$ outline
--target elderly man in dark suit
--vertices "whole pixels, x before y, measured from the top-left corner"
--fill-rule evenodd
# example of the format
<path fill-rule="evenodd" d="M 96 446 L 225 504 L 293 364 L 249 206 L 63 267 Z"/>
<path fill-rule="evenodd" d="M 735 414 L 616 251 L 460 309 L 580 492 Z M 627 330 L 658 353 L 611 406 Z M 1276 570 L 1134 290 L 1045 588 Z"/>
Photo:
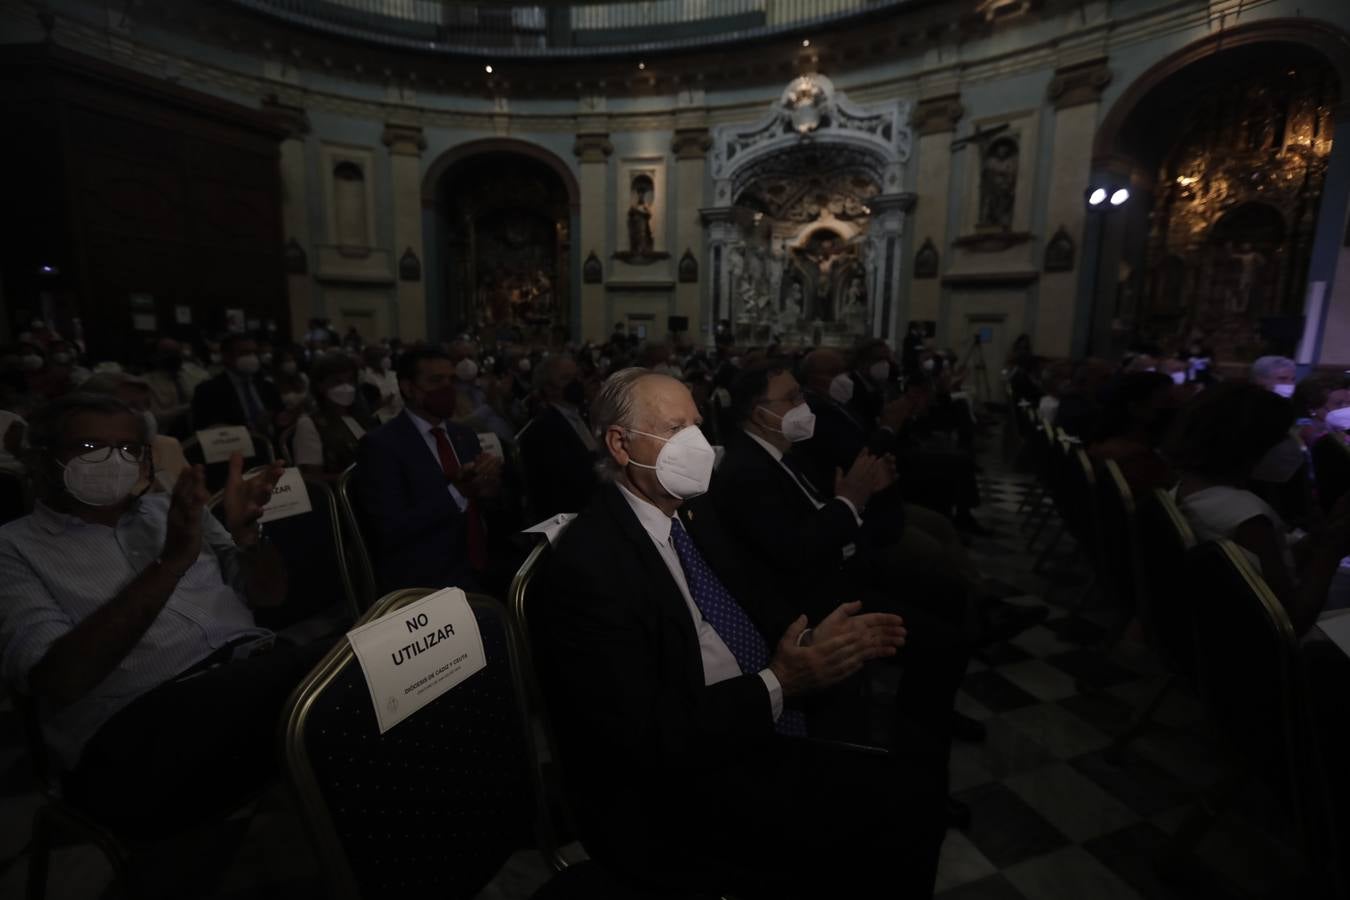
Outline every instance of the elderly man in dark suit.
<path fill-rule="evenodd" d="M 891 614 L 858 614 L 859 604 L 846 602 L 815 624 L 770 601 L 775 585 L 757 575 L 717 530 L 713 509 L 689 502 L 708 488 L 714 454 L 700 432 L 698 411 L 687 389 L 675 379 L 636 368 L 611 375 L 596 401 L 592 418 L 605 450 L 611 480 L 559 538 L 530 619 L 539 668 L 583 841 L 596 859 L 615 872 L 664 888 L 778 897 L 930 896 L 943 829 L 942 792 L 930 774 L 897 761 L 804 741 L 800 700 L 853 675 L 868 660 L 894 654 L 904 640 L 903 623 Z"/>
<path fill-rule="evenodd" d="M 405 401 L 404 411 L 384 425 L 366 434 L 359 445 L 355 480 L 357 508 L 372 557 L 378 590 L 382 593 L 405 587 L 474 587 L 488 564 L 487 537 L 478 503 L 498 493 L 503 460 L 482 453 L 476 432 L 448 420 L 455 408 L 454 363 L 441 351 L 425 350 L 404 355 L 398 366 L 400 389 Z"/>
<path fill-rule="evenodd" d="M 271 434 L 273 416 L 282 408 L 280 397 L 275 387 L 260 375 L 261 364 L 256 341 L 247 335 L 233 334 L 223 339 L 221 344 L 224 372 L 198 385 L 192 397 L 192 421 L 194 429 L 204 429 L 223 425 L 244 426 L 264 434 Z"/>
<path fill-rule="evenodd" d="M 562 512 L 578 512 L 588 504 L 596 485 L 595 465 L 599 445 L 579 411 L 585 400 L 575 361 L 566 355 L 556 354 L 544 359 L 534 370 L 534 387 L 544 405 L 520 434 L 519 441 L 531 514 L 537 518 L 546 518 Z"/>

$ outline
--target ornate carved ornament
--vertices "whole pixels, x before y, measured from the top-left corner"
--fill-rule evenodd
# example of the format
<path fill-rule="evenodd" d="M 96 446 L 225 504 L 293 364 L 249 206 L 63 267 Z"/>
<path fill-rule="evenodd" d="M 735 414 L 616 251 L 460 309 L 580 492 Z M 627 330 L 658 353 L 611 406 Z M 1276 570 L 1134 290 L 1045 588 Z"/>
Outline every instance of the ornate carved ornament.
<path fill-rule="evenodd" d="M 573 151 L 582 163 L 604 163 L 614 150 L 607 133 L 581 133 L 576 136 Z"/>
<path fill-rule="evenodd" d="M 907 124 L 910 108 L 909 102 L 898 100 L 870 109 L 854 105 L 825 75 L 811 74 L 793 80 L 761 121 L 747 128 L 740 126 L 720 126 L 713 132 L 712 176 L 716 179 L 728 178 L 755 159 L 811 141 L 851 144 L 870 149 L 880 160 L 902 162 L 909 158 L 913 134 Z"/>
<path fill-rule="evenodd" d="M 954 131 L 957 123 L 964 114 L 964 107 L 961 103 L 959 94 L 955 93 L 920 101 L 915 108 L 911 124 L 917 133 L 921 136 Z"/>
<path fill-rule="evenodd" d="M 697 283 L 699 279 L 699 268 L 697 259 L 694 256 L 691 249 L 687 248 L 684 254 L 679 261 L 678 266 L 678 281 L 681 283 Z"/>
<path fill-rule="evenodd" d="M 705 158 L 708 151 L 712 145 L 712 138 L 708 129 L 703 127 L 696 128 L 681 128 L 676 130 L 672 142 L 672 151 L 675 155 L 677 160 L 701 160 Z"/>
<path fill-rule="evenodd" d="M 389 148 L 391 153 L 398 155 L 420 156 L 421 152 L 427 145 L 425 137 L 420 126 L 408 124 L 389 123 L 385 126 L 382 136 L 382 142 Z"/>
<path fill-rule="evenodd" d="M 1098 102 L 1106 86 L 1110 83 L 1112 76 L 1105 57 L 1062 68 L 1057 70 L 1048 87 L 1047 96 L 1057 109 Z"/>
<path fill-rule="evenodd" d="M 926 237 L 915 256 L 913 266 L 913 278 L 918 279 L 932 279 L 937 277 L 940 259 L 938 251 L 931 237 Z"/>

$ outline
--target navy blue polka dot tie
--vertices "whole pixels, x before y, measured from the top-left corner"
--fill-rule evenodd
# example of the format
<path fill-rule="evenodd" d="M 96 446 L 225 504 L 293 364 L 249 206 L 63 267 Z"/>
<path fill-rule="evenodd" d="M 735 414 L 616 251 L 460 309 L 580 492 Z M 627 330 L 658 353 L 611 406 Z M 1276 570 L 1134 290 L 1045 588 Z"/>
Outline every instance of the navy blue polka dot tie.
<path fill-rule="evenodd" d="M 671 537 L 685 575 L 691 596 L 704 618 L 728 647 L 743 673 L 757 673 L 768 666 L 770 658 L 768 645 L 751 620 L 712 571 L 676 516 L 672 520 Z M 801 712 L 784 709 L 774 728 L 782 735 L 806 736 L 805 718 Z"/>

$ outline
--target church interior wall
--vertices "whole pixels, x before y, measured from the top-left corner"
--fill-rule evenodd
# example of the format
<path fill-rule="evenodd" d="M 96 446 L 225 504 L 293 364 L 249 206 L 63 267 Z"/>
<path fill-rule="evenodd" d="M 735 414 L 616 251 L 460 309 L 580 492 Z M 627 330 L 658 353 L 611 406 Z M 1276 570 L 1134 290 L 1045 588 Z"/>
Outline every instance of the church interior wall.
<path fill-rule="evenodd" d="M 393 182 L 413 163 L 396 163 L 383 134 L 389 122 L 407 119 L 426 146 L 411 156 L 422 178 L 441 155 L 474 140 L 505 136 L 545 148 L 574 174 L 581 193 L 572 242 L 572 325 L 576 338 L 599 338 L 629 313 L 655 316 L 653 328 L 663 336 L 668 315 L 688 316 L 691 340 L 710 340 L 713 268 L 699 211 L 715 202 L 707 162 L 679 157 L 674 147 L 680 128 L 754 123 L 769 108 L 783 85 L 762 77 L 714 89 L 576 99 L 508 96 L 330 69 L 318 60 L 255 48 L 235 49 L 138 21 L 123 31 L 90 19 L 90 5 L 80 0 L 59 0 L 51 6 L 71 23 L 57 30 L 55 38 L 255 109 L 268 93 L 304 110 L 311 127 L 300 140 L 303 173 L 294 148 L 282 151 L 282 171 L 305 198 L 305 210 L 287 210 L 284 218 L 309 255 L 309 277 L 289 276 L 293 329 L 310 314 L 339 317 L 344 305 L 375 309 L 403 337 L 446 336 L 439 258 L 421 199 Z M 1018 305 L 1016 320 L 1031 331 L 1040 350 L 1053 355 L 1069 352 L 1081 301 L 1086 229 L 1082 196 L 1091 168 L 1091 143 L 1101 119 L 1136 79 L 1162 58 L 1221 27 L 1298 13 L 1350 25 L 1350 8 L 1337 0 L 1169 3 L 1147 0 L 1093 0 L 1060 17 L 1031 17 L 959 42 L 946 39 L 837 74 L 838 87 L 864 107 L 899 98 L 914 104 L 945 94 L 955 94 L 962 109 L 948 131 L 916 132 L 904 176 L 917 201 L 901 227 L 899 277 L 887 337 L 902 331 L 908 318 L 939 322 L 939 343 L 953 344 L 969 330 L 968 316 L 987 314 L 975 297 L 986 291 L 998 309 Z M 977 247 L 981 169 L 976 144 L 951 152 L 950 141 L 1005 123 L 1017 141 L 1016 191 L 1009 231 L 1027 238 L 1000 248 L 994 240 Z M 368 153 L 372 252 L 362 260 L 333 258 L 329 192 L 328 149 L 346 145 Z M 634 266 L 611 257 L 626 244 L 626 171 L 638 162 L 660 171 L 654 249 L 671 255 L 650 265 Z M 1062 107 L 1046 94 L 1058 69 L 1103 57 L 1110 76 L 1091 100 Z M 398 281 L 399 239 L 412 228 L 422 231 L 421 279 L 415 289 Z M 0 5 L 10 40 L 40 38 L 28 5 L 10 0 Z M 1062 227 L 1078 250 L 1068 270 L 1042 271 L 1047 241 Z M 1332 284 L 1324 345 L 1350 327 L 1340 312 L 1350 301 L 1348 277 Z M 940 260 L 937 278 L 914 278 L 915 254 L 930 237 Z M 611 148 L 599 159 L 578 158 L 575 144 L 582 133 L 602 134 Z M 592 251 L 602 260 L 601 283 L 581 283 L 581 265 Z M 677 262 L 688 249 L 698 265 L 698 282 L 680 283 Z"/>

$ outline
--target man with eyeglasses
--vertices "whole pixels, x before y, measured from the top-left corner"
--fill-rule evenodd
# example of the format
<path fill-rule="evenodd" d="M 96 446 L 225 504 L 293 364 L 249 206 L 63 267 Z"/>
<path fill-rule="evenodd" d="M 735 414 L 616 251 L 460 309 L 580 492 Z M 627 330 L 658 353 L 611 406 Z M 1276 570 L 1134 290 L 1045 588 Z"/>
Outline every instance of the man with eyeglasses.
<path fill-rule="evenodd" d="M 35 414 L 29 425 L 30 461 L 38 498 L 33 514 L 0 528 L 0 673 L 11 690 L 36 702 L 48 746 L 63 773 L 67 797 L 98 820 L 135 834 L 171 830 L 237 804 L 264 783 L 275 768 L 273 735 L 281 704 L 324 648 L 283 646 L 255 623 L 249 605 L 275 605 L 286 596 L 285 568 L 278 554 L 264 541 L 257 521 L 281 471 L 280 463 L 245 481 L 240 456 L 233 457 L 221 505 L 223 524 L 211 514 L 201 466 L 184 469 L 172 493 L 143 494 L 136 487 L 152 479 L 145 419 L 113 396 L 71 393 Z"/>

